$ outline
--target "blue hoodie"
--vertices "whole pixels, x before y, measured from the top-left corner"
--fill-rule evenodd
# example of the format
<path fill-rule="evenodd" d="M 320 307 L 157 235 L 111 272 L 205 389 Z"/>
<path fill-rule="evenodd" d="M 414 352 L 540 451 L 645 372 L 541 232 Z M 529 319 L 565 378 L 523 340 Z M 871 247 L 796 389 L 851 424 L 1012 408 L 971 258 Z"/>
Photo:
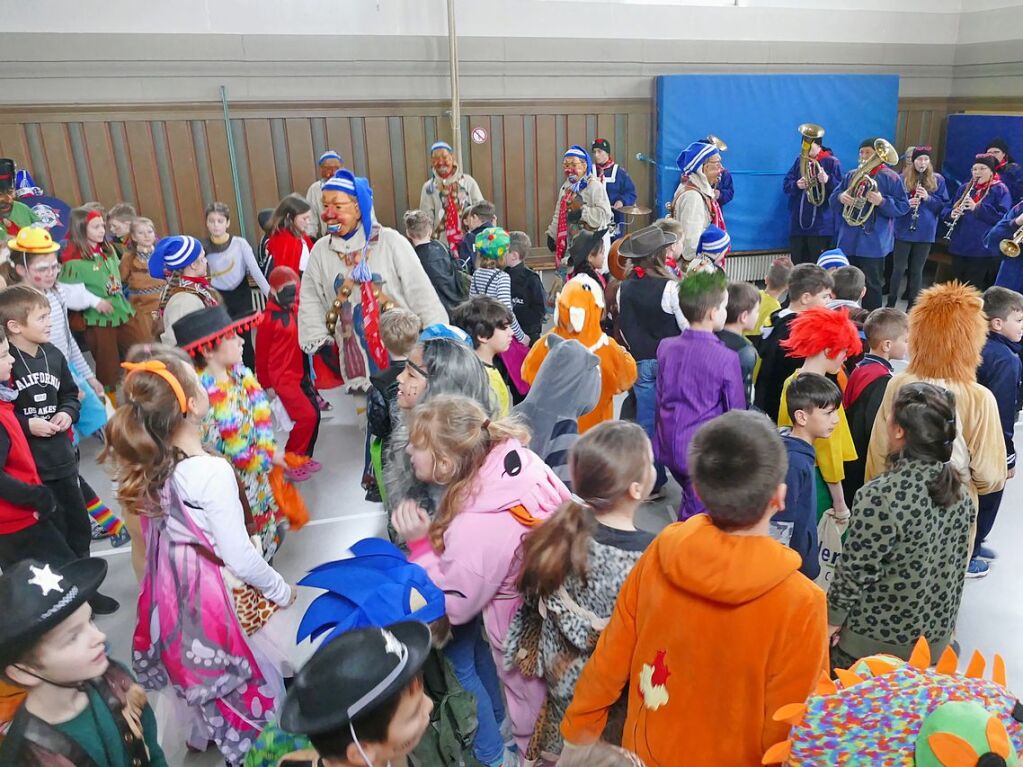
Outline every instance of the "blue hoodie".
<path fill-rule="evenodd" d="M 802 557 L 801 573 L 814 580 L 820 573 L 817 521 L 817 498 L 815 473 L 816 455 L 813 445 L 792 436 L 786 431 L 782 435 L 789 461 L 786 479 L 787 490 L 785 508 L 771 519 L 772 536 L 779 538 Z"/>
<path fill-rule="evenodd" d="M 982 360 L 977 372 L 977 381 L 992 392 L 995 398 L 1005 441 L 1008 469 L 1014 468 L 1016 461 L 1016 454 L 1013 441 L 1015 422 L 1019 404 L 1021 377 L 1023 373 L 1023 364 L 1020 359 L 1021 345 L 991 330 L 982 352 Z"/>

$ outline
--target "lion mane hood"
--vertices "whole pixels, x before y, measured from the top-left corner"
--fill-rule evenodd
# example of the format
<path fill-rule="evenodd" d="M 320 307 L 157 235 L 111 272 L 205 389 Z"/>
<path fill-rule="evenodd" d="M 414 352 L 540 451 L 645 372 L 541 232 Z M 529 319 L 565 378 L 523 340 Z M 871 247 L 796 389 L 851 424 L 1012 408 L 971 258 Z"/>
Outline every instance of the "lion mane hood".
<path fill-rule="evenodd" d="M 958 282 L 951 282 L 934 286 L 921 292 L 909 316 L 909 357 L 908 372 L 925 379 L 942 379 L 964 383 L 976 381 L 976 371 L 981 361 L 981 353 L 987 337 L 988 323 L 983 310 L 983 300 L 980 292 L 971 286 Z"/>

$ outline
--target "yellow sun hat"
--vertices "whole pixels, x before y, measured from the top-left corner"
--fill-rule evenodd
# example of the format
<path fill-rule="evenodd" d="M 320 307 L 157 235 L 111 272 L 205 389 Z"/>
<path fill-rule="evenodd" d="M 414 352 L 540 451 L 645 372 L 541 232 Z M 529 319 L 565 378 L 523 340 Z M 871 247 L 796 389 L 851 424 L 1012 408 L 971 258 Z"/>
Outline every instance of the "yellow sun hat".
<path fill-rule="evenodd" d="M 9 250 L 32 254 L 43 254 L 54 253 L 60 249 L 60 245 L 54 242 L 48 230 L 34 225 L 20 229 L 15 239 L 8 240 L 8 246 Z"/>

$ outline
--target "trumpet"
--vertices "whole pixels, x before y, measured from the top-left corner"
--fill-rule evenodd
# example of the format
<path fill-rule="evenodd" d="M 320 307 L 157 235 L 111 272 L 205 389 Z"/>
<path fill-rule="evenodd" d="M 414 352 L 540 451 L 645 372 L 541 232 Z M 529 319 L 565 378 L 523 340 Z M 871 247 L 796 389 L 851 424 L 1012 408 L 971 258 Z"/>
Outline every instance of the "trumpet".
<path fill-rule="evenodd" d="M 1011 239 L 1004 239 L 1000 241 L 999 248 L 1002 254 L 1009 258 L 1016 258 L 1020 256 L 1023 245 L 1023 225 L 1014 233 Z"/>
<path fill-rule="evenodd" d="M 919 204 L 913 209 L 913 211 L 909 228 L 909 231 L 916 231 L 920 213 L 920 208 Z M 923 187 L 918 183 L 914 191 L 913 199 L 919 200 L 920 196 L 920 191 Z"/>
<path fill-rule="evenodd" d="M 873 144 L 874 155 L 859 166 L 850 179 L 846 193 L 853 198 L 853 202 L 843 206 L 843 218 L 847 225 L 854 227 L 863 226 L 874 212 L 875 205 L 867 201 L 867 194 L 878 190 L 878 184 L 869 174 L 882 164 L 893 165 L 899 160 L 897 150 L 886 140 L 878 137 Z"/>
<path fill-rule="evenodd" d="M 977 182 L 975 178 L 971 178 L 970 182 L 951 210 L 951 219 L 946 228 L 945 239 L 950 239 L 959 221 L 962 217 L 965 200 L 969 198 L 972 194 Z"/>
<path fill-rule="evenodd" d="M 817 178 L 822 166 L 808 154 L 815 140 L 821 138 L 825 132 L 824 128 L 816 124 L 808 123 L 799 126 L 798 131 L 803 137 L 800 158 L 800 174 L 806 185 L 805 194 L 807 201 L 815 207 L 819 207 L 826 202 L 826 189 Z"/>

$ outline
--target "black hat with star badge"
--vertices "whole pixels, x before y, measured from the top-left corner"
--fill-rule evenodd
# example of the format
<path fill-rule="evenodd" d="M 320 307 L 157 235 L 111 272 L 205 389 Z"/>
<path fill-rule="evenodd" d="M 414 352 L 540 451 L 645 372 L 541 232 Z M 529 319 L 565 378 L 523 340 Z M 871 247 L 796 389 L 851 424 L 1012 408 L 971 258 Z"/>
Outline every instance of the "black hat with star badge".
<path fill-rule="evenodd" d="M 59 567 L 33 560 L 24 560 L 5 570 L 0 577 L 0 615 L 4 616 L 0 623 L 0 670 L 17 661 L 33 648 L 42 636 L 62 622 L 96 593 L 107 572 L 107 561 L 97 558 L 75 560 Z"/>

